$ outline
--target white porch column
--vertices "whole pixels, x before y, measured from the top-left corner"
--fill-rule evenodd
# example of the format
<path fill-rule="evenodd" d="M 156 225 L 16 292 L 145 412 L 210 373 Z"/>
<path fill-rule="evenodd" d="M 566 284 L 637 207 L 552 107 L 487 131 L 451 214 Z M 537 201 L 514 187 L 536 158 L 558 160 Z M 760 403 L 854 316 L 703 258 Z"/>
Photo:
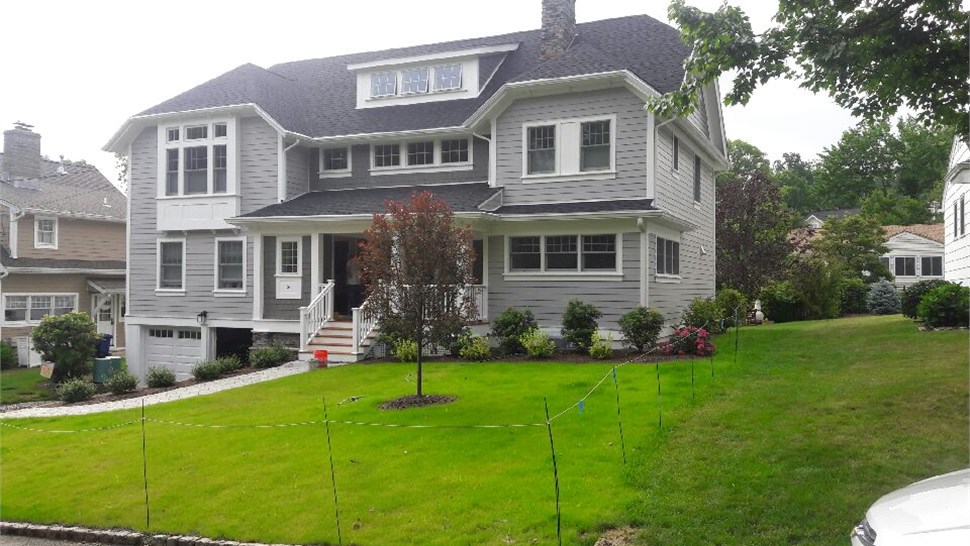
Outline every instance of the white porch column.
<path fill-rule="evenodd" d="M 321 270 L 320 234 L 315 231 L 311 234 L 311 254 L 310 258 L 311 262 L 311 299 L 319 293 L 319 288 L 322 281 Z"/>
<path fill-rule="evenodd" d="M 258 320 L 262 319 L 263 313 L 263 265 L 264 260 L 263 245 L 263 234 L 257 233 L 254 238 L 253 245 L 253 252 L 254 256 L 253 261 L 253 319 Z"/>

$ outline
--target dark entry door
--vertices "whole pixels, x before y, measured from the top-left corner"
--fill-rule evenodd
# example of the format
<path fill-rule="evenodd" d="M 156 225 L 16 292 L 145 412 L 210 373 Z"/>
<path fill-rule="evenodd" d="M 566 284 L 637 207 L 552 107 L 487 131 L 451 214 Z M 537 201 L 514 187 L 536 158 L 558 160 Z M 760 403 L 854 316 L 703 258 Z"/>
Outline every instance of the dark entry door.
<path fill-rule="evenodd" d="M 335 290 L 334 309 L 337 314 L 348 316 L 351 314 L 347 289 L 347 262 L 350 257 L 350 241 L 343 239 L 335 239 L 333 245 L 333 277 L 335 284 Z"/>

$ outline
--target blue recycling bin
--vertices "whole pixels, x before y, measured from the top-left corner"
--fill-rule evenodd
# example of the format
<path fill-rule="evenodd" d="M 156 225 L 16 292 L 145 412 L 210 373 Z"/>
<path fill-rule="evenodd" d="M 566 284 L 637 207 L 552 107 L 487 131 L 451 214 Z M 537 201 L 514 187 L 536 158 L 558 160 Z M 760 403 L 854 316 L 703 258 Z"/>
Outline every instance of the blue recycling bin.
<path fill-rule="evenodd" d="M 110 334 L 103 334 L 101 340 L 97 343 L 96 348 L 95 354 L 96 358 L 100 358 L 107 357 L 110 353 L 110 343 L 113 336 Z"/>

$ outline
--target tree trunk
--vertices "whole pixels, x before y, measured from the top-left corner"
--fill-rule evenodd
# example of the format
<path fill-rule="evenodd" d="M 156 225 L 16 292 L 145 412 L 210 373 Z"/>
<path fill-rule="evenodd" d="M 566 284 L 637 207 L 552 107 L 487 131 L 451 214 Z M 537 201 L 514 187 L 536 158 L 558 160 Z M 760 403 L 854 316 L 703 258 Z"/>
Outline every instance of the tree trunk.
<path fill-rule="evenodd" d="M 422 358 L 423 346 L 423 336 L 419 336 L 419 338 L 417 341 L 417 396 L 423 396 L 422 384 L 423 378 Z"/>

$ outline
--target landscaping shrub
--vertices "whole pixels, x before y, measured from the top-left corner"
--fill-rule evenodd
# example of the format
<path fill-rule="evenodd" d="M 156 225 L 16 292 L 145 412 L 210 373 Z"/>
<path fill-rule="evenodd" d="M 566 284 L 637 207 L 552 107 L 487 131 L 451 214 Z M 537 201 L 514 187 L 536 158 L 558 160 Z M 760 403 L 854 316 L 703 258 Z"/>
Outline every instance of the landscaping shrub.
<path fill-rule="evenodd" d="M 955 284 L 947 283 L 936 287 L 930 290 L 924 295 L 917 308 L 917 316 L 929 326 L 936 327 L 967 327 L 970 323 L 970 288 Z"/>
<path fill-rule="evenodd" d="M 122 394 L 136 390 L 137 384 L 137 378 L 127 371 L 123 370 L 115 373 L 105 382 L 105 385 L 112 394 Z"/>
<path fill-rule="evenodd" d="M 489 346 L 488 341 L 484 336 L 471 336 L 466 338 L 459 352 L 460 357 L 467 360 L 482 361 L 489 359 L 491 356 L 491 350 Z"/>
<path fill-rule="evenodd" d="M 156 367 L 154 366 L 149 368 L 146 378 L 147 385 L 151 388 L 162 388 L 174 385 L 176 381 L 175 373 L 169 368 L 165 367 Z"/>
<path fill-rule="evenodd" d="M 623 337 L 623 344 L 634 348 L 638 351 L 643 352 L 655 345 L 664 324 L 664 317 L 659 311 L 639 306 L 620 317 L 618 324 Z"/>
<path fill-rule="evenodd" d="M 218 357 L 213 361 L 220 369 L 221 374 L 228 374 L 243 367 L 243 363 L 239 356 L 234 354 L 231 354 Z"/>
<path fill-rule="evenodd" d="M 715 301 L 722 310 L 723 325 L 725 329 L 735 326 L 736 317 L 742 324 L 746 318 L 748 307 L 748 300 L 740 291 L 729 288 L 724 288 L 716 293 Z"/>
<path fill-rule="evenodd" d="M 802 319 L 802 307 L 798 293 L 794 289 L 789 281 L 777 281 L 771 283 L 760 290 L 759 297 L 762 303 L 762 310 L 766 319 L 776 322 L 787 322 Z"/>
<path fill-rule="evenodd" d="M 883 279 L 871 285 L 869 291 L 867 298 L 867 308 L 870 314 L 879 315 L 894 314 L 900 312 L 900 302 L 899 297 L 895 288 L 891 283 Z"/>
<path fill-rule="evenodd" d="M 473 336 L 471 329 L 465 326 L 461 331 L 456 334 L 451 340 L 446 343 L 449 353 L 453 357 L 460 357 L 461 348 L 467 343 L 469 338 Z"/>
<path fill-rule="evenodd" d="M 529 358 L 544 358 L 552 356 L 555 351 L 555 343 L 540 329 L 536 328 L 526 332 L 520 336 L 519 340 Z"/>
<path fill-rule="evenodd" d="M 101 338 L 92 319 L 85 313 L 73 312 L 57 316 L 48 315 L 42 319 L 39 325 L 32 330 L 31 337 L 35 349 L 42 354 L 43 358 L 56 364 L 51 379 L 54 383 L 59 383 L 66 379 L 84 376 L 91 368 L 95 351 L 95 345 Z"/>
<path fill-rule="evenodd" d="M 798 295 L 802 308 L 802 319 L 819 319 L 834 318 L 838 316 L 840 305 L 840 294 L 839 287 L 842 274 L 839 268 L 820 259 L 804 258 L 794 262 L 789 272 L 789 277 L 792 287 Z"/>
<path fill-rule="evenodd" d="M 416 341 L 404 339 L 398 339 L 393 342 L 392 354 L 401 362 L 416 362 L 418 355 L 418 346 Z"/>
<path fill-rule="evenodd" d="M 917 312 L 920 301 L 925 294 L 936 287 L 953 283 L 940 279 L 934 279 L 932 280 L 925 280 L 917 282 L 903 289 L 900 299 L 900 309 L 903 315 L 910 318 L 917 318 Z"/>
<path fill-rule="evenodd" d="M 670 355 L 691 355 L 706 356 L 711 355 L 716 351 L 716 347 L 710 339 L 710 335 L 705 329 L 692 326 L 685 326 L 680 328 L 676 329 L 671 339 L 661 347 L 663 354 Z"/>
<path fill-rule="evenodd" d="M 252 349 L 250 353 L 250 363 L 254 368 L 263 369 L 278 366 L 291 360 L 291 350 L 279 343 L 269 347 L 264 347 Z"/>
<path fill-rule="evenodd" d="M 196 364 L 192 369 L 192 376 L 198 381 L 210 381 L 220 378 L 222 374 L 221 366 L 216 361 L 204 361 Z"/>
<path fill-rule="evenodd" d="M 715 332 L 721 332 L 721 320 L 724 314 L 722 309 L 715 300 L 708 298 L 702 298 L 698 297 L 693 300 L 684 311 L 683 316 L 683 324 L 689 326 L 704 328 L 708 331 Z"/>
<path fill-rule="evenodd" d="M 508 308 L 496 318 L 491 333 L 499 339 L 499 346 L 504 354 L 514 354 L 523 352 L 524 348 L 520 341 L 521 335 L 539 328 L 531 309 L 520 310 L 513 308 Z"/>
<path fill-rule="evenodd" d="M 96 392 L 96 388 L 93 384 L 88 382 L 81 378 L 70 378 L 65 380 L 58 386 L 56 391 L 58 398 L 65 402 L 71 403 L 78 402 L 90 399 Z"/>
<path fill-rule="evenodd" d="M 18 362 L 16 353 L 11 346 L 4 342 L 0 342 L 0 369 L 10 369 L 16 367 Z"/>
<path fill-rule="evenodd" d="M 860 277 L 845 277 L 840 280 L 839 288 L 840 296 L 840 307 L 839 311 L 840 315 L 859 314 L 867 313 L 866 301 L 868 290 L 868 286 Z"/>
<path fill-rule="evenodd" d="M 588 353 L 593 333 L 598 329 L 597 319 L 602 318 L 602 312 L 592 305 L 573 298 L 568 304 L 563 316 L 561 332 L 566 341 L 573 344 L 579 351 Z"/>
<path fill-rule="evenodd" d="M 598 332 L 594 332 L 591 337 L 590 344 L 589 353 L 592 358 L 602 360 L 608 359 L 612 357 L 613 353 L 612 343 L 613 339 L 611 334 L 605 339 L 601 338 Z"/>

